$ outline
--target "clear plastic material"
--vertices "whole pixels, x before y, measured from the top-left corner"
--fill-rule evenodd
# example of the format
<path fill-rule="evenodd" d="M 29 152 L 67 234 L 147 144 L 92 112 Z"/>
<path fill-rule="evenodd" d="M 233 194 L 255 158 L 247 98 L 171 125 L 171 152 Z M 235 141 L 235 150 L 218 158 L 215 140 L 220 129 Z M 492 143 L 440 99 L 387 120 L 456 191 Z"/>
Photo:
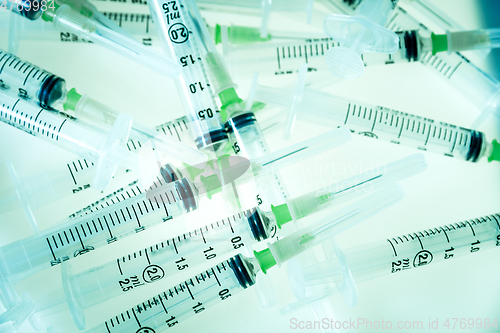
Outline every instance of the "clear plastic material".
<path fill-rule="evenodd" d="M 113 318 L 92 329 L 85 331 L 87 333 L 100 333 L 137 332 L 144 333 L 153 331 L 158 333 L 176 325 L 182 321 L 198 314 L 212 306 L 230 299 L 237 293 L 254 284 L 258 268 L 252 260 L 238 255 L 216 265 L 185 281 L 152 297 L 124 312 L 116 315 L 122 319 L 118 323 L 115 319 L 112 325 Z"/>
<path fill-rule="evenodd" d="M 363 1 L 354 14 L 354 16 L 338 15 L 330 15 L 325 19 L 324 26 L 325 33 L 341 43 L 343 46 L 329 50 L 325 56 L 328 68 L 339 77 L 348 79 L 357 78 L 363 73 L 364 67 L 363 61 L 360 56 L 364 52 L 395 53 L 398 48 L 399 39 L 395 33 L 383 27 L 387 20 L 387 16 L 394 6 L 391 0 L 372 0 L 370 1 Z"/>
<path fill-rule="evenodd" d="M 191 165 L 206 162 L 207 156 L 203 153 L 161 133 L 134 121 L 131 128 L 130 138 L 138 141 L 144 144 L 149 142 L 153 145 L 155 149 L 169 157 L 174 158 L 184 163 Z M 120 113 L 105 105 L 99 102 L 94 100 L 88 96 L 84 95 L 78 101 L 75 108 L 75 113 L 77 117 L 95 122 L 97 124 L 106 124 L 110 125 L 115 122 Z"/>
<path fill-rule="evenodd" d="M 0 108 L 0 121 L 47 141 L 69 151 L 77 154 L 81 157 L 97 164 L 98 166 L 93 182 L 94 187 L 101 190 L 106 187 L 117 166 L 121 166 L 138 171 L 139 169 L 138 156 L 132 153 L 122 146 L 128 139 L 128 135 L 132 121 L 130 116 L 121 114 L 109 132 L 57 111 L 40 108 L 36 104 L 5 94 L 0 94 L 0 100 L 2 104 Z"/>
<path fill-rule="evenodd" d="M 176 82 L 179 93 L 184 102 L 187 117 L 193 124 L 192 131 L 199 149 L 212 149 L 217 150 L 227 137 L 223 129 L 212 89 L 206 70 L 206 55 L 209 49 L 205 44 L 200 26 L 204 22 L 198 22 L 191 13 L 190 8 L 195 4 L 188 1 L 166 3 L 156 0 L 148 2 L 153 17 L 166 54 L 169 54 L 180 61 L 181 67 L 181 72 Z"/>
<path fill-rule="evenodd" d="M 341 204 L 356 197 L 362 196 L 391 185 L 414 175 L 424 171 L 427 167 L 426 160 L 422 154 L 415 154 L 396 161 L 395 161 L 374 169 L 369 170 L 361 174 L 355 176 L 327 186 L 323 189 L 319 190 L 314 193 L 308 193 L 292 199 L 289 201 L 288 206 L 293 212 L 295 217 L 298 219 L 305 217 L 314 211 Z"/>
<path fill-rule="evenodd" d="M 251 75 L 258 70 L 260 76 L 276 76 L 296 74 L 303 63 L 307 61 L 307 66 L 308 72 L 325 72 L 329 70 L 325 61 L 325 55 L 329 49 L 340 47 L 340 43 L 330 38 L 305 38 L 301 41 L 271 41 L 256 43 L 249 45 L 241 44 L 223 43 L 223 52 L 225 61 L 232 75 L 239 78 Z M 366 66 L 381 65 L 400 63 L 407 63 L 406 50 L 400 50 L 393 54 L 375 53 L 363 53 L 363 61 Z"/>
<path fill-rule="evenodd" d="M 351 140 L 351 133 L 346 127 L 342 127 L 323 134 L 287 147 L 273 153 L 270 153 L 258 158 L 252 160 L 253 171 L 260 174 L 271 173 L 275 170 L 277 170 L 304 160 L 316 155 L 330 150 L 345 144 Z"/>
<path fill-rule="evenodd" d="M 462 256 L 500 246 L 500 213 L 482 217 L 398 236 L 382 241 L 345 250 L 346 263 L 356 283 L 391 274 L 399 274 L 404 271 L 411 271 L 417 268 L 455 259 Z M 293 287 L 296 295 L 304 295 L 313 299 L 321 298 L 336 291 L 335 288 L 329 288 L 327 293 L 320 293 L 313 296 L 310 292 L 317 286 L 338 285 L 343 279 L 343 267 L 338 258 L 332 258 L 324 262 L 303 268 L 295 271 Z"/>
<path fill-rule="evenodd" d="M 255 116 L 252 112 L 236 111 L 229 117 L 227 124 L 229 137 L 233 150 L 237 156 L 240 155 L 244 156 L 250 160 L 255 160 L 269 153 L 270 152 L 259 125 L 256 120 Z M 263 209 L 269 211 L 271 208 L 271 204 L 281 204 L 287 202 L 287 193 L 280 175 L 277 173 L 267 173 L 257 177 L 256 178 L 258 192 L 257 197 L 257 202 L 262 205 Z M 238 110 L 242 109 L 238 105 Z"/>
<path fill-rule="evenodd" d="M 468 59 L 464 57 L 459 53 L 446 54 L 442 53 L 432 55 L 430 52 L 424 53 L 420 57 L 422 63 L 426 65 L 433 70 L 442 78 L 446 81 L 459 93 L 479 109 L 483 113 L 475 122 L 471 127 L 475 129 L 491 114 L 500 115 L 500 82 L 477 67 Z M 390 20 L 390 28 L 394 30 L 400 30 L 419 29 L 422 35 L 431 33 L 425 24 L 422 24 L 402 9 L 397 8 L 396 12 Z M 428 6 L 419 6 L 420 10 L 429 10 Z M 443 24 L 442 19 L 433 21 L 438 24 Z M 427 12 L 431 17 L 435 13 Z M 444 26 L 443 29 L 449 29 L 449 26 Z"/>
<path fill-rule="evenodd" d="M 45 268 L 56 265 L 102 246 L 113 243 L 122 238 L 186 213 L 198 208 L 196 187 L 189 180 L 183 179 L 169 184 L 159 183 L 160 187 L 151 192 L 142 193 L 136 196 L 97 210 L 85 215 L 64 221 L 56 227 L 19 241 L 3 246 L 0 250 L 0 267 L 10 281 L 18 281 L 31 275 Z"/>
<path fill-rule="evenodd" d="M 48 106 L 52 106 L 65 97 L 66 93 L 65 80 L 21 59 L 10 53 L 0 50 L 0 66 L 2 70 L 0 73 L 0 86 L 2 90 L 6 90 L 24 99 L 31 99 L 44 105 Z"/>
<path fill-rule="evenodd" d="M 313 0 L 270 0 L 265 1 L 259 0 L 242 1 L 220 0 L 202 0 L 196 2 L 203 6 L 210 5 L 219 5 L 231 7 L 233 11 L 235 6 L 239 12 L 243 9 L 260 9 L 262 12 L 262 18 L 260 30 L 260 36 L 263 38 L 267 37 L 268 31 L 267 27 L 270 14 L 271 11 L 304 11 L 307 15 L 307 23 L 311 22 L 313 7 Z"/>
<path fill-rule="evenodd" d="M 16 188 L 8 188 L 1 193 L 0 200 L 0 214 L 19 208 L 16 192 L 20 190 L 26 194 L 26 202 L 24 203 L 29 205 L 33 211 L 51 203 L 66 197 L 77 195 L 91 188 L 91 184 L 94 176 L 95 166 L 93 162 L 80 158 L 61 165 L 26 176 L 19 175 L 17 180 L 11 180 L 17 182 Z M 194 148 L 194 144 L 189 129 L 190 124 L 187 121 L 186 116 L 154 127 L 156 131 Z M 135 152 L 143 146 L 143 142 L 132 139 L 128 139 L 126 146 L 130 151 Z M 114 176 L 115 178 L 126 173 L 125 168 L 119 168 Z M 116 188 L 114 193 L 118 193 L 123 191 L 124 187 Z M 100 195 L 94 200 L 102 201 Z"/>
<path fill-rule="evenodd" d="M 85 329 L 85 320 L 83 310 L 87 308 L 124 294 L 133 292 L 141 287 L 161 280 L 166 276 L 171 277 L 177 273 L 194 267 L 208 261 L 212 261 L 231 252 L 240 251 L 263 239 L 267 239 L 270 235 L 272 224 L 267 218 L 259 213 L 257 209 L 253 208 L 197 229 L 150 246 L 132 253 L 126 253 L 121 257 L 115 260 L 94 268 L 74 274 L 70 267 L 63 268 L 67 271 L 63 274 L 64 291 L 60 289 L 48 293 L 43 297 L 35 301 L 36 310 L 41 312 L 67 301 L 75 324 L 81 329 Z M 261 227 L 264 233 L 257 232 Z"/>
<path fill-rule="evenodd" d="M 375 214 L 391 206 L 401 199 L 404 195 L 402 189 L 399 185 L 395 185 L 382 190 L 377 191 L 354 203 L 319 221 L 313 223 L 297 231 L 292 234 L 269 245 L 269 249 L 278 266 L 306 250 L 319 244 L 341 232 L 361 222 Z"/>
<path fill-rule="evenodd" d="M 489 49 L 496 48 L 500 47 L 500 28 L 496 28 L 492 29 L 485 29 L 466 31 L 459 31 L 453 32 L 447 31 L 448 53 L 453 52 L 469 50 L 485 49 Z"/>
<path fill-rule="evenodd" d="M 426 151 L 430 151 L 450 157 L 456 157 L 466 161 L 477 162 L 484 156 L 489 156 L 493 148 L 491 144 L 487 142 L 484 133 L 441 122 L 377 106 L 369 105 L 348 101 L 321 92 L 306 89 L 301 100 L 302 105 L 300 114 L 305 120 L 332 126 L 344 125 L 364 136 L 380 139 L 393 143 L 405 145 Z M 291 108 L 292 93 L 285 90 L 258 86 L 256 90 L 255 98 L 263 102 L 277 104 L 287 108 Z"/>
<path fill-rule="evenodd" d="M 145 47 L 145 46 L 128 37 L 121 34 L 103 25 L 98 21 L 84 16 L 73 10 L 67 5 L 61 5 L 53 14 L 44 13 L 44 20 L 52 21 L 55 27 L 60 30 L 73 33 L 83 39 L 89 40 L 95 43 L 107 48 L 140 64 L 150 68 L 156 72 L 174 79 L 179 73 L 180 66 L 170 59 Z M 51 17 L 45 17 L 46 14 Z"/>

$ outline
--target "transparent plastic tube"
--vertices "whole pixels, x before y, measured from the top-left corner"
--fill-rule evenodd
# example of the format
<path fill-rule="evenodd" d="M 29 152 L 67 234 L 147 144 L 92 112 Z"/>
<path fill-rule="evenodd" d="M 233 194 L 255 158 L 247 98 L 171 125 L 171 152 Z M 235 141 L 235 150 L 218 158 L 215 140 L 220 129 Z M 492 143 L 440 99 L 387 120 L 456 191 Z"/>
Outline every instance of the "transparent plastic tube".
<path fill-rule="evenodd" d="M 389 186 L 423 171 L 427 168 L 426 160 L 422 154 L 415 154 L 405 158 L 389 163 L 378 168 L 369 170 L 361 174 L 328 186 L 315 192 L 302 195 L 289 201 L 288 208 L 294 212 L 294 216 L 299 219 L 309 215 L 312 211 L 316 211 L 330 207 L 333 205 L 339 205 L 349 200 Z"/>
<path fill-rule="evenodd" d="M 254 252 L 256 258 L 248 258 L 237 255 L 176 286 L 165 291 L 116 316 L 122 318 L 118 324 L 114 322 L 111 326 L 111 319 L 96 327 L 85 332 L 119 332 L 146 329 L 160 332 L 207 309 L 211 306 L 228 299 L 234 294 L 255 284 L 257 272 L 261 271 L 265 272 L 274 265 L 279 264 L 353 225 L 386 208 L 402 197 L 399 189 L 386 196 L 373 196 L 343 209 L 330 217 L 318 221 L 312 225 L 270 245 L 271 250 L 267 249 L 259 252 Z M 269 260 L 270 251 L 278 260 Z M 277 255 L 286 252 L 285 256 Z"/>
<path fill-rule="evenodd" d="M 47 141 L 71 152 L 77 154 L 81 157 L 97 164 L 98 166 L 93 182 L 94 187 L 101 190 L 105 188 L 109 182 L 117 167 L 121 166 L 138 171 L 139 167 L 138 155 L 132 153 L 122 146 L 128 137 L 132 120 L 130 116 L 123 114 L 118 118 L 111 130 L 107 131 L 76 119 L 58 111 L 40 108 L 36 104 L 5 94 L 0 94 L 0 100 L 2 104 L 0 108 L 0 121 L 17 128 L 25 132 Z"/>
<path fill-rule="evenodd" d="M 64 291 L 60 289 L 51 292 L 35 302 L 37 310 L 41 312 L 67 301 L 73 318 L 79 329 L 85 329 L 84 309 L 121 295 L 131 293 L 145 285 L 151 284 L 161 280 L 166 276 L 171 277 L 177 273 L 194 267 L 208 261 L 213 261 L 229 253 L 239 251 L 261 240 L 269 238 L 271 230 L 275 224 L 257 209 L 253 208 L 175 237 L 154 244 L 136 252 L 125 254 L 121 257 L 105 264 L 73 275 L 70 266 L 63 269 L 63 277 Z"/>
<path fill-rule="evenodd" d="M 447 31 L 446 35 L 448 44 L 448 53 L 453 52 L 470 50 L 487 49 L 497 48 L 500 47 L 500 28 L 495 28 L 493 29 L 485 29 L 466 31 L 459 31 L 453 32 Z"/>
<path fill-rule="evenodd" d="M 138 251 L 131 253 L 98 267 L 74 274 L 69 263 L 63 266 L 63 280 L 64 290 L 52 291 L 34 302 L 37 311 L 42 315 L 57 310 L 51 309 L 59 304 L 67 302 L 76 325 L 81 329 L 85 328 L 84 309 L 125 293 L 129 293 L 145 285 L 160 281 L 165 275 L 170 277 L 179 272 L 233 251 L 249 248 L 255 243 L 269 238 L 276 226 L 280 227 L 292 220 L 283 218 L 286 215 L 273 207 L 273 212 L 265 212 L 258 208 L 253 208 L 197 229 L 151 245 Z M 366 180 L 366 175 L 381 170 L 373 170 L 362 175 L 331 185 L 330 188 L 343 188 L 331 196 L 316 198 L 315 203 L 303 210 L 299 218 L 306 216 L 333 204 L 337 205 L 356 196 L 364 195 L 378 188 L 392 184 L 396 181 L 413 175 L 422 170 L 422 162 L 416 155 L 384 166 L 385 173 Z M 309 193 L 306 200 L 301 196 L 291 201 L 291 208 L 296 210 L 299 203 L 303 209 L 316 193 Z M 351 188 L 358 188 L 372 181 L 370 191 L 352 193 Z M 346 182 L 351 185 L 345 190 Z M 371 202 L 365 202 L 369 207 Z M 319 198 L 321 203 L 317 204 Z"/>
<path fill-rule="evenodd" d="M 255 259 L 251 260 L 240 255 L 236 256 L 224 261 L 205 271 L 146 300 L 142 303 L 116 316 L 122 318 L 117 324 L 116 320 L 111 324 L 112 319 L 106 321 L 102 324 L 86 331 L 88 333 L 137 332 L 145 333 L 150 331 L 161 332 L 180 323 L 180 322 L 192 317 L 223 301 L 230 300 L 237 293 L 255 284 L 256 276 L 258 269 Z"/>
<path fill-rule="evenodd" d="M 422 63 L 426 65 L 434 71 L 458 92 L 478 108 L 483 113 L 474 123 L 471 127 L 476 128 L 491 114 L 499 115 L 500 97 L 500 82 L 486 73 L 473 64 L 470 60 L 458 53 L 445 54 L 441 53 L 433 55 L 430 52 L 424 53 L 420 57 Z M 420 22 L 414 18 L 403 9 L 397 7 L 395 15 L 389 20 L 390 23 L 389 27 L 393 30 L 402 30 L 419 29 L 421 34 L 431 34 L 426 25 Z M 448 21 L 439 19 L 432 22 L 445 31 L 451 27 L 447 24 L 443 24 Z M 418 9 L 431 17 L 436 14 L 431 11 L 428 6 L 418 6 Z"/>
<path fill-rule="evenodd" d="M 192 130 L 198 149 L 212 149 L 216 150 L 227 140 L 227 136 L 223 129 L 217 106 L 214 98 L 214 94 L 207 75 L 205 67 L 207 50 L 199 25 L 205 23 L 196 21 L 190 12 L 190 8 L 194 3 L 183 1 L 175 3 L 163 3 L 157 0 L 149 1 L 151 13 L 155 19 L 156 27 L 161 39 L 166 54 L 170 54 L 173 58 L 178 59 L 181 65 L 181 71 L 176 83 L 180 95 L 184 102 L 187 117 L 193 124 Z"/>
<path fill-rule="evenodd" d="M 413 271 L 414 269 L 447 261 L 453 261 L 460 257 L 500 246 L 500 214 L 494 214 L 478 218 L 402 235 L 385 240 L 345 250 L 346 263 L 354 279 L 357 283 L 392 274 L 399 274 L 404 271 Z M 304 267 L 301 274 L 303 278 L 296 276 L 298 283 L 294 283 L 294 291 L 296 295 L 307 296 L 307 287 L 332 283 L 340 283 L 343 279 L 342 263 L 333 256 L 330 260 L 308 267 Z"/>
<path fill-rule="evenodd" d="M 250 75 L 255 72 L 259 72 L 259 75 L 273 76 L 295 74 L 297 73 L 301 64 L 307 62 L 308 72 L 326 72 L 328 68 L 324 57 L 327 51 L 333 48 L 340 46 L 340 43 L 330 38 L 308 38 L 301 41 L 272 41 L 256 43 L 249 45 L 241 44 L 223 43 L 224 58 L 232 75 L 236 77 L 244 77 Z M 363 61 L 366 66 L 380 65 L 400 63 L 407 63 L 406 50 L 402 50 L 393 54 L 373 53 L 363 53 L 362 57 Z"/>
<path fill-rule="evenodd" d="M 220 5 L 231 8 L 233 11 L 236 7 L 239 12 L 245 9 L 255 10 L 253 9 L 261 10 L 262 20 L 261 19 L 260 35 L 263 39 L 266 37 L 268 33 L 267 26 L 271 11 L 284 11 L 288 12 L 295 11 L 304 11 L 307 15 L 307 22 L 311 23 L 313 7 L 313 0 L 284 0 L 262 1 L 259 0 L 243 1 L 213 0 L 204 0 L 202 1 L 196 1 L 202 6 L 206 6 L 211 7 L 220 8 Z"/>
<path fill-rule="evenodd" d="M 28 99 L 32 99 L 46 106 L 52 106 L 58 101 L 64 98 L 66 94 L 65 80 L 55 75 L 17 57 L 7 52 L 0 50 L 0 66 L 2 70 L 0 73 L 0 85 L 3 90 L 10 90 L 12 94 L 17 95 L 21 98 Z"/>
<path fill-rule="evenodd" d="M 185 179 L 168 184 L 159 183 L 162 187 L 154 189 L 154 193 L 143 193 L 131 198 L 103 208 L 86 215 L 64 222 L 58 226 L 22 240 L 3 246 L 0 250 L 0 262 L 5 281 L 18 281 L 31 275 L 45 268 L 56 265 L 100 247 L 114 242 L 126 236 L 142 231 L 147 228 L 184 214 L 198 208 L 197 199 L 197 192 L 193 183 Z"/>
<path fill-rule="evenodd" d="M 67 163 L 39 172 L 26 176 L 18 178 L 18 183 L 21 188 L 20 190 L 27 194 L 27 203 L 33 211 L 51 203 L 66 197 L 77 195 L 90 188 L 94 176 L 95 168 L 95 164 L 82 158 L 80 159 L 72 160 Z M 155 127 L 155 130 L 194 148 L 186 117 L 183 117 Z M 7 188 L 0 195 L 0 214 L 19 208 L 18 199 L 16 193 L 20 188 Z M 137 151 L 144 143 L 133 139 L 129 139 L 126 145 L 127 149 L 133 152 Z M 115 178 L 126 173 L 125 169 L 119 168 L 114 176 Z M 121 192 L 123 187 L 115 189 L 115 193 Z M 102 201 L 100 195 L 93 201 Z"/>
<path fill-rule="evenodd" d="M 176 77 L 179 73 L 179 65 L 166 57 L 147 48 L 143 45 L 128 37 L 105 26 L 98 21 L 84 16 L 70 8 L 68 5 L 63 5 L 52 10 L 48 10 L 43 13 L 42 18 L 48 22 L 52 22 L 55 27 L 61 31 L 73 33 L 82 38 L 96 43 L 151 69 L 157 72 L 172 78 Z"/>
<path fill-rule="evenodd" d="M 329 123 L 333 126 L 344 125 L 365 136 L 381 139 L 393 143 L 405 145 L 426 151 L 430 151 L 450 157 L 455 157 L 467 161 L 476 162 L 486 155 L 489 161 L 498 159 L 498 145 L 495 140 L 492 144 L 487 142 L 484 134 L 477 131 L 385 108 L 348 101 L 321 92 L 306 89 L 303 94 L 301 104 L 302 115 L 305 120 L 325 124 Z M 293 96 L 291 92 L 279 89 L 258 87 L 255 94 L 255 98 L 264 102 L 278 104 L 290 109 Z"/>

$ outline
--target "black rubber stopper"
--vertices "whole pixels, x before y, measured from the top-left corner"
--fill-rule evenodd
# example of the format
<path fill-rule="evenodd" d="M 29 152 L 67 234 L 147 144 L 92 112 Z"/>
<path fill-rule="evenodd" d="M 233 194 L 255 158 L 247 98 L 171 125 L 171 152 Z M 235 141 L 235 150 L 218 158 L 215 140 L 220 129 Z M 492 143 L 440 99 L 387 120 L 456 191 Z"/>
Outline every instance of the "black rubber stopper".
<path fill-rule="evenodd" d="M 195 142 L 198 149 L 200 149 L 207 146 L 212 144 L 216 144 L 225 140 L 227 140 L 227 134 L 224 130 L 220 129 L 221 130 L 212 131 L 208 133 L 206 133 L 203 137 L 199 137 L 195 139 Z"/>
<path fill-rule="evenodd" d="M 265 227 L 264 226 L 261 218 L 260 215 L 256 209 L 251 215 L 247 217 L 250 228 L 255 240 L 260 241 L 268 238 Z"/>
<path fill-rule="evenodd" d="M 251 286 L 256 283 L 255 282 L 251 277 L 241 258 L 241 254 L 239 254 L 229 259 L 229 264 L 234 273 L 238 280 L 238 281 L 242 287 L 246 289 L 246 288 Z"/>
<path fill-rule="evenodd" d="M 467 161 L 476 162 L 478 161 L 482 146 L 483 140 L 483 133 L 476 131 L 472 131 L 471 134 L 469 149 L 466 158 Z"/>
<path fill-rule="evenodd" d="M 63 93 L 62 88 L 58 91 L 54 90 L 55 89 L 61 88 L 65 86 L 65 80 L 61 78 L 54 75 L 50 75 L 42 84 L 38 98 L 40 103 L 44 106 L 52 107 L 53 102 L 61 98 Z"/>
<path fill-rule="evenodd" d="M 405 32 L 404 39 L 406 50 L 406 56 L 408 61 L 417 61 L 419 57 L 418 56 L 417 34 L 415 30 L 413 30 L 409 32 Z"/>
<path fill-rule="evenodd" d="M 250 123 L 254 123 L 256 120 L 255 114 L 252 112 L 249 112 L 242 114 L 233 118 L 230 118 L 225 125 L 227 133 L 231 133 L 236 129 L 238 130 L 249 125 Z"/>

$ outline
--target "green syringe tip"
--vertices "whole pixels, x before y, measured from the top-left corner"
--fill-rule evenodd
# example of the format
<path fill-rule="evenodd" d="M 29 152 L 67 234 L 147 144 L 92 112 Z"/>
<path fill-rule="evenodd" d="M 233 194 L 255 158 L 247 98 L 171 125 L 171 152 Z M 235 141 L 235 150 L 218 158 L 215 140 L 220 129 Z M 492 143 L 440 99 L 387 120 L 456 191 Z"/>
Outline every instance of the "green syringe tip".
<path fill-rule="evenodd" d="M 65 111 L 70 110 L 76 111 L 75 110 L 77 105 L 79 101 L 82 96 L 77 92 L 75 88 L 73 88 L 67 92 L 65 103 L 64 101 L 63 107 Z"/>
<path fill-rule="evenodd" d="M 492 143 L 492 148 L 493 146 L 492 152 L 488 158 L 488 162 L 495 161 L 500 161 L 500 144 L 495 138 Z"/>
<path fill-rule="evenodd" d="M 230 86 L 230 88 L 224 90 L 219 93 L 219 97 L 221 101 L 222 107 L 221 105 L 220 115 L 223 122 L 226 122 L 228 117 L 227 107 L 235 103 L 241 103 L 242 101 L 237 94 L 234 88 Z"/>
<path fill-rule="evenodd" d="M 446 34 L 442 35 L 438 35 L 433 33 L 431 34 L 432 46 L 432 54 L 434 55 L 439 52 L 447 51 L 448 49 L 448 43 L 447 36 Z"/>
<path fill-rule="evenodd" d="M 214 36 L 214 40 L 215 44 L 217 44 L 221 43 L 221 26 L 218 24 L 215 25 Z"/>
<path fill-rule="evenodd" d="M 279 229 L 281 229 L 282 225 L 283 225 L 293 220 L 289 209 L 287 204 L 283 204 L 277 206 L 271 205 L 271 209 L 276 219 L 276 222 Z"/>
<path fill-rule="evenodd" d="M 232 27 L 227 27 L 227 31 L 229 40 L 232 44 L 246 44 L 250 43 L 267 41 L 271 39 L 271 36 L 268 34 L 264 39 L 260 35 L 260 30 L 257 28 L 248 27 L 240 26 L 230 26 Z M 214 34 L 215 45 L 221 43 L 222 39 L 222 27 L 218 24 L 216 24 Z"/>
<path fill-rule="evenodd" d="M 269 269 L 276 265 L 276 261 L 269 248 L 267 248 L 261 251 L 254 251 L 254 255 L 257 260 L 258 261 L 263 273 L 266 274 Z"/>

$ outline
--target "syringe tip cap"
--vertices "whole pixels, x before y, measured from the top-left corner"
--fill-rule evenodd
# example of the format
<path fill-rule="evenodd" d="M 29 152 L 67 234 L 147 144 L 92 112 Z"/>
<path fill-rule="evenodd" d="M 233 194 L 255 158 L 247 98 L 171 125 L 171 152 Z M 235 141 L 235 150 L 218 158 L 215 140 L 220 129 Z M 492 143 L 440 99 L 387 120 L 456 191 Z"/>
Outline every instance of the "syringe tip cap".
<path fill-rule="evenodd" d="M 271 209 L 275 217 L 278 228 L 280 228 L 281 230 L 282 225 L 283 225 L 293 220 L 289 209 L 287 204 L 283 204 L 277 206 L 271 205 Z"/>
<path fill-rule="evenodd" d="M 258 261 L 263 273 L 266 274 L 268 269 L 276 265 L 276 261 L 274 257 L 269 248 L 267 248 L 261 251 L 254 251 L 254 255 L 257 260 Z"/>
<path fill-rule="evenodd" d="M 431 34 L 432 46 L 432 54 L 434 55 L 439 52 L 447 51 L 448 49 L 448 41 L 447 36 L 446 34 L 438 35 L 433 33 Z"/>
<path fill-rule="evenodd" d="M 489 157 L 488 158 L 488 162 L 495 161 L 500 161 L 500 144 L 495 138 L 492 143 L 492 147 L 493 147 L 492 151 Z"/>
<path fill-rule="evenodd" d="M 65 111 L 70 110 L 75 110 L 78 103 L 82 96 L 77 92 L 75 88 L 73 88 L 67 92 L 65 103 L 64 101 L 63 107 Z"/>
<path fill-rule="evenodd" d="M 342 47 L 335 47 L 327 51 L 325 55 L 325 61 L 328 68 L 336 75 L 344 79 L 354 79 L 359 77 L 363 74 L 364 70 L 364 64 L 360 56 L 353 50 L 348 48 Z"/>

